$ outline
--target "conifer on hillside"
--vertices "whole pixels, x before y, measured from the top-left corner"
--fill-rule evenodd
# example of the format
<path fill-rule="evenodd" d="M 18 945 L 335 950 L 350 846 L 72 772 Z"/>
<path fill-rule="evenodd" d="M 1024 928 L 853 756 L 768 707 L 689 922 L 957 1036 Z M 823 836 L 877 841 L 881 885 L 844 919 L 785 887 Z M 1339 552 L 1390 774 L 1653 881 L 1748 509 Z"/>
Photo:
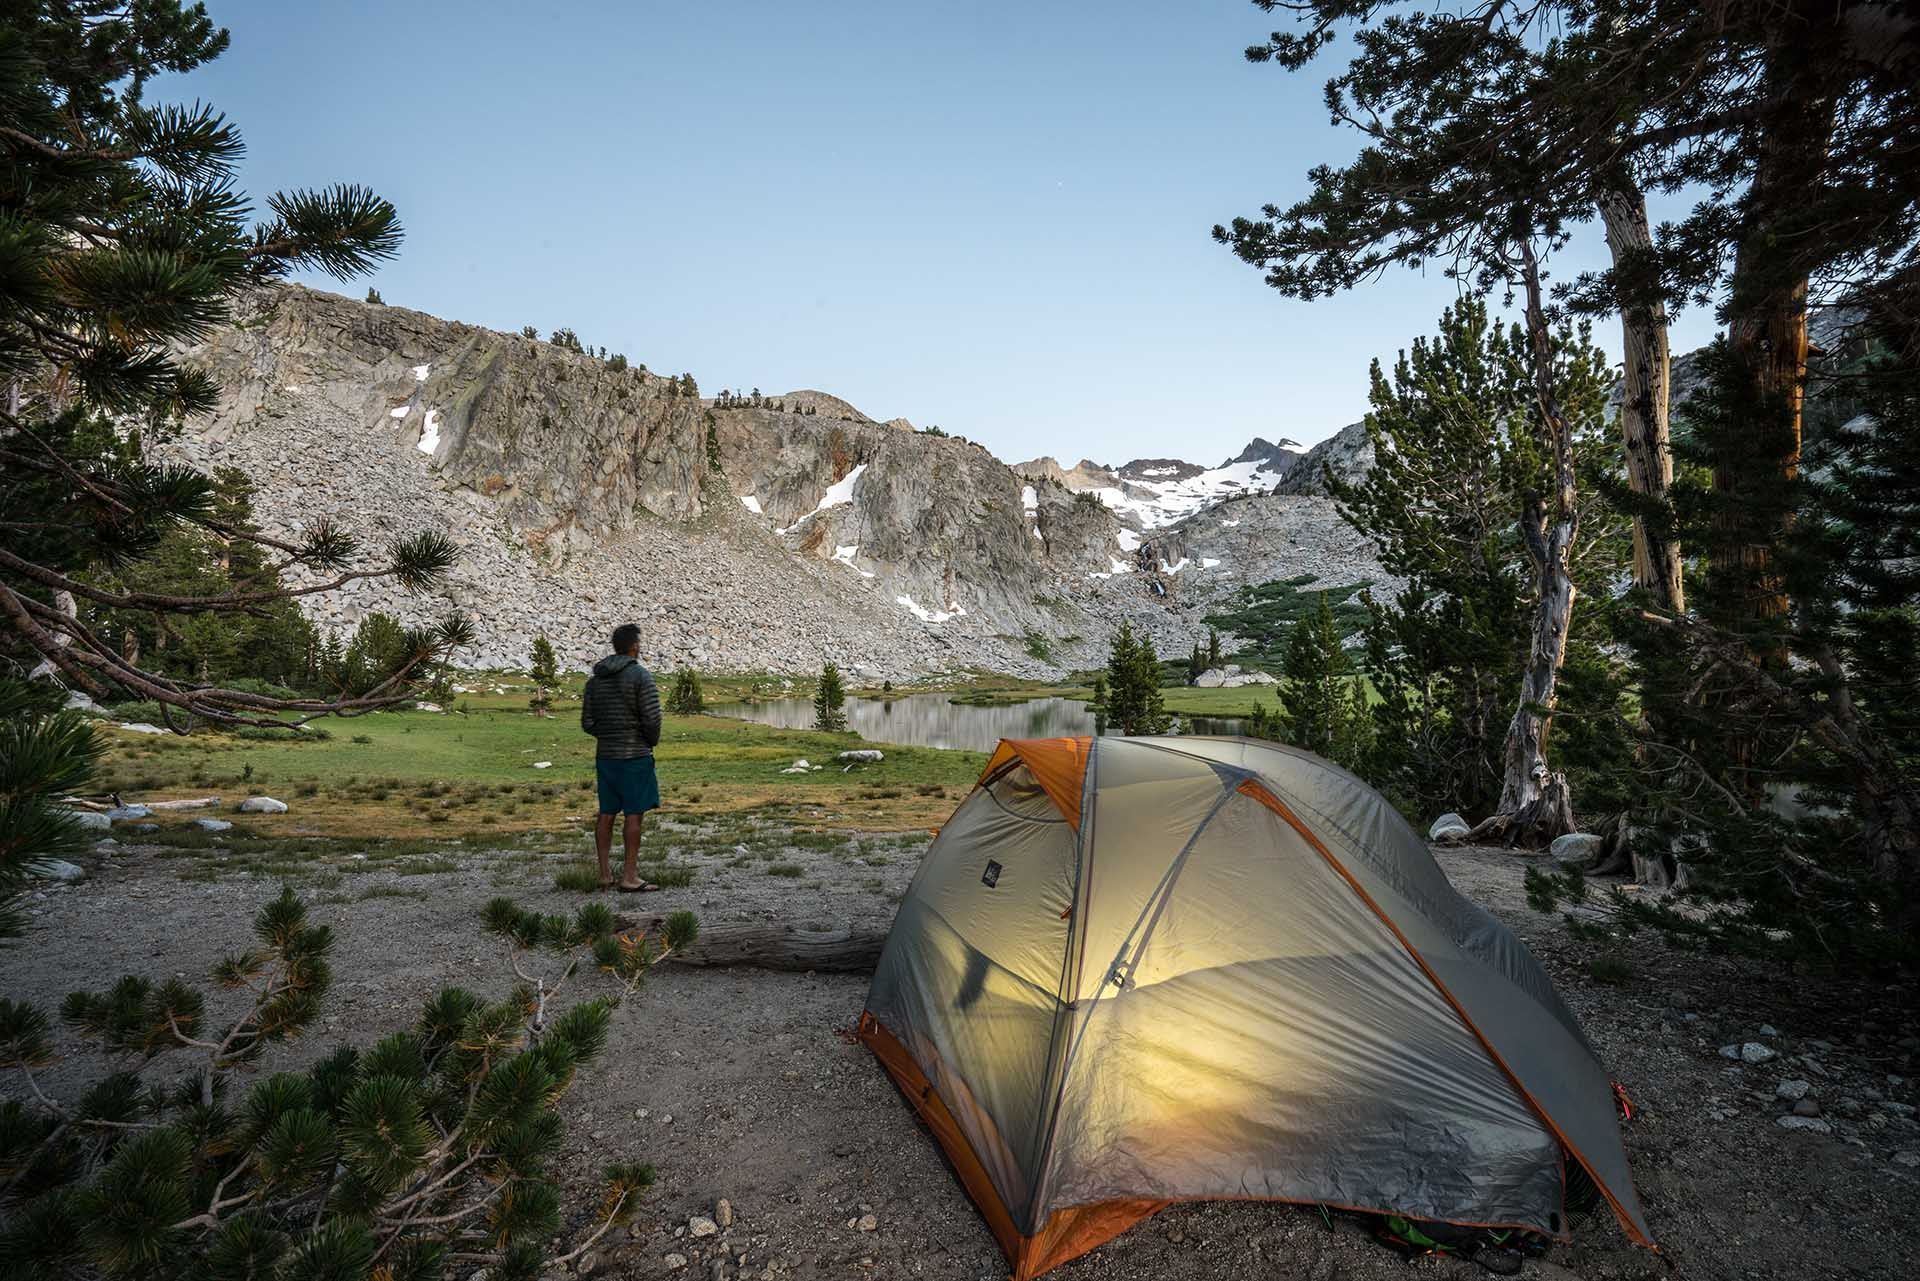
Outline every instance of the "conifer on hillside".
<path fill-rule="evenodd" d="M 1163 734 L 1171 724 L 1161 695 L 1159 663 L 1150 641 L 1136 638 L 1129 622 L 1123 621 L 1110 643 L 1110 655 L 1105 675 L 1107 686 L 1105 703 L 1106 721 L 1127 736 Z"/>
<path fill-rule="evenodd" d="M 841 674 L 837 666 L 831 659 L 824 663 L 817 685 L 814 700 L 814 729 L 825 732 L 843 732 L 848 728 L 844 710 L 845 694 Z"/>
<path fill-rule="evenodd" d="M 705 711 L 704 694 L 698 670 L 688 667 L 677 672 L 671 685 L 668 700 L 668 711 L 680 715 L 698 715 Z"/>
<path fill-rule="evenodd" d="M 1343 646 L 1326 593 L 1321 592 L 1314 614 L 1295 623 L 1289 631 L 1283 662 L 1285 681 L 1278 696 L 1287 741 L 1353 770 L 1359 768 L 1370 743 L 1371 727 L 1363 684 Z"/>
<path fill-rule="evenodd" d="M 550 715 L 553 691 L 559 682 L 556 653 L 548 638 L 543 634 L 535 637 L 531 646 L 530 678 L 535 686 L 535 691 L 529 701 L 530 708 L 536 715 Z"/>

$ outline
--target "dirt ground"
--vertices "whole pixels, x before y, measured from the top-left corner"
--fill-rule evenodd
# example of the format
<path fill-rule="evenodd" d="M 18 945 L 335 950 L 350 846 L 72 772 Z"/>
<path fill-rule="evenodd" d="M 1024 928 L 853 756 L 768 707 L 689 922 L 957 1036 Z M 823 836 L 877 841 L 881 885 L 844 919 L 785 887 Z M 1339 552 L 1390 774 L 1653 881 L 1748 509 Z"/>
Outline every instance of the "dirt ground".
<path fill-rule="evenodd" d="M 1648 937 L 1609 945 L 1611 985 L 1589 977 L 1595 949 L 1523 904 L 1523 857 L 1459 848 L 1438 853 L 1455 884 L 1513 925 L 1536 950 L 1635 1104 L 1626 1142 L 1661 1257 L 1630 1247 L 1604 1211 L 1576 1223 L 1574 1241 L 1527 1265 L 1527 1276 L 1568 1278 L 1894 1278 L 1920 1275 L 1920 1127 L 1913 1118 L 1920 1047 L 1897 993 L 1773 974 L 1751 964 L 1674 952 Z M 596 1170 L 612 1159 L 649 1160 L 660 1174 L 631 1230 L 603 1240 L 592 1261 L 599 1276 L 999 1279 L 1006 1269 L 990 1235 L 910 1110 L 866 1050 L 845 1038 L 863 1006 L 865 978 L 663 966 L 617 1018 L 611 1043 L 566 1106 L 574 1217 L 584 1223 Z M 279 1051 L 262 1068 L 302 1066 L 341 1038 L 364 1044 L 412 1022 L 424 997 L 449 982 L 498 995 L 513 981 L 502 947 L 477 929 L 478 907 L 495 893 L 553 912 L 585 900 L 552 888 L 553 870 L 570 852 L 477 852 L 412 868 L 319 867 L 301 890 L 337 932 L 336 983 L 318 1034 Z M 3 957 L 5 994 L 53 1008 L 70 988 L 105 986 L 124 972 L 200 980 L 221 953 L 239 947 L 273 882 L 238 871 L 202 880 L 182 853 L 126 844 L 94 860 L 88 881 L 41 889 L 28 938 Z M 1063 1281 L 1232 1278 L 1355 1279 L 1486 1275 L 1469 1263 L 1429 1258 L 1407 1263 L 1369 1239 L 1360 1223 L 1294 1207 L 1245 1203 L 1175 1206 L 1055 1274 Z M 645 897 L 647 909 L 693 908 L 705 921 L 772 919 L 885 927 L 926 839 L 874 834 L 837 845 L 781 843 L 780 831 L 759 831 L 731 849 L 707 831 L 667 826 L 648 835 L 698 870 L 692 885 Z M 1830 1131 L 1782 1128 L 1784 1080 L 1804 1080 Z M 42 1080 L 67 1095 L 108 1065 L 68 1039 L 69 1057 Z M 711 1214 L 724 1197 L 734 1222 L 716 1236 L 689 1236 L 690 1217 Z M 1720 1047 L 1753 1041 L 1775 1054 L 1758 1065 L 1723 1058 Z"/>

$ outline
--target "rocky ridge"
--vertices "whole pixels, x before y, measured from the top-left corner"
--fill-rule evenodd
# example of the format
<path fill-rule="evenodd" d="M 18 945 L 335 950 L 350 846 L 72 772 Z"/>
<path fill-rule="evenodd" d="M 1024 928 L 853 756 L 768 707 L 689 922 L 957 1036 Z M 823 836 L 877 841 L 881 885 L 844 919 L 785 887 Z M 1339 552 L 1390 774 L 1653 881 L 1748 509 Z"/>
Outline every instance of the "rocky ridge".
<path fill-rule="evenodd" d="M 1185 649 L 1206 604 L 1248 580 L 1322 570 L 1339 582 L 1378 576 L 1364 547 L 1321 500 L 1268 500 L 1292 444 L 1255 441 L 1240 458 L 1213 470 L 1174 460 L 1138 460 L 1119 469 L 1004 464 L 976 443 L 875 420 L 827 392 L 797 391 L 751 403 L 701 399 L 678 380 L 504 333 L 292 286 L 261 292 L 242 318 L 189 353 L 223 385 L 220 409 L 164 448 L 199 466 L 237 465 L 259 484 L 255 507 L 270 533 L 295 535 L 329 519 L 375 542 L 425 528 L 449 534 L 463 558 L 439 590 L 415 596 L 384 582 L 357 582 L 309 603 L 321 625 L 342 632 L 375 609 L 415 622 L 458 610 L 476 621 L 481 640 L 462 660 L 473 667 L 523 666 L 534 635 L 545 634 L 576 667 L 603 652 L 607 630 L 628 618 L 643 626 L 643 656 L 662 668 L 811 670 L 830 655 L 864 679 L 899 678 L 972 666 L 1041 677 L 1101 659 L 1109 630 L 1125 618 L 1166 648 Z M 1199 519 L 1228 497 L 1248 515 L 1212 526 Z"/>

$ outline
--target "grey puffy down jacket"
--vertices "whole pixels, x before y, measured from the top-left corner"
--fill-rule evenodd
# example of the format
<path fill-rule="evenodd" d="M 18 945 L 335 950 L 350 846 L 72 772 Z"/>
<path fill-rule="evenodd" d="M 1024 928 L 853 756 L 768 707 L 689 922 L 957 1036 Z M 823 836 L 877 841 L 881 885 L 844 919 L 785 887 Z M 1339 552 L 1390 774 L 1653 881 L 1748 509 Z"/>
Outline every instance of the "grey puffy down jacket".
<path fill-rule="evenodd" d="M 582 729 L 596 738 L 598 759 L 629 759 L 651 756 L 661 734 L 662 714 L 657 686 L 650 672 L 631 656 L 615 654 L 596 662 L 584 692 L 581 719 Z"/>

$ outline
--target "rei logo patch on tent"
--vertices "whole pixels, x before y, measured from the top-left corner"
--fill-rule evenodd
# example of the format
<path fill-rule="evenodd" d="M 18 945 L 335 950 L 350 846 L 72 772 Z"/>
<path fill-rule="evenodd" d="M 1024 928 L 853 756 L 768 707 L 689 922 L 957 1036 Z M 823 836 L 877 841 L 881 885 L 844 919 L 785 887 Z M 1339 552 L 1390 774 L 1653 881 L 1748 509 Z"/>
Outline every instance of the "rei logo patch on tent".
<path fill-rule="evenodd" d="M 981 878 L 982 883 L 990 888 L 995 887 L 1003 866 L 996 861 L 989 860 Z"/>

